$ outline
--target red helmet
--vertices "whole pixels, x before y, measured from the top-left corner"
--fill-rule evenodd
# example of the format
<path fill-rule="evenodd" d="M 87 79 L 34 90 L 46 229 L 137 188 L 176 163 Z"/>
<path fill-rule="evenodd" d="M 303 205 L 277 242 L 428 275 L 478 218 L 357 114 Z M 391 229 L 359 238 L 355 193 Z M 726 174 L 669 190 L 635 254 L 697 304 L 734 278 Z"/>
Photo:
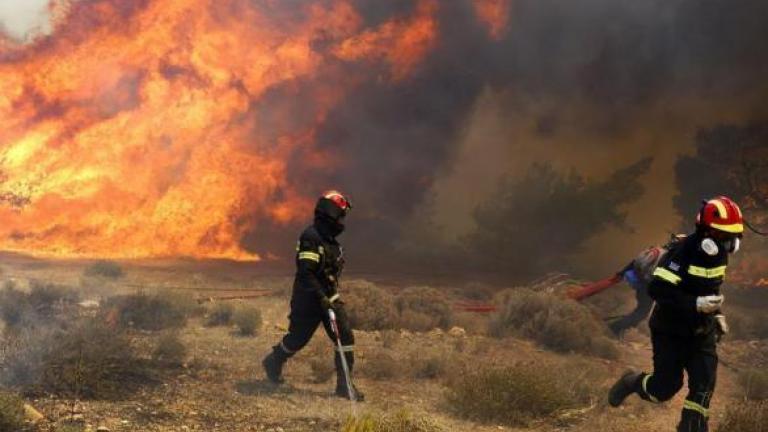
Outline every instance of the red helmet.
<path fill-rule="evenodd" d="M 347 214 L 347 213 L 352 207 L 350 201 L 338 191 L 332 190 L 325 193 L 319 198 L 315 208 L 315 216 L 326 217 L 336 221 Z"/>
<path fill-rule="evenodd" d="M 743 215 L 739 207 L 734 201 L 724 196 L 720 196 L 703 202 L 702 207 L 697 217 L 697 225 L 703 227 L 709 228 L 732 234 L 739 234 L 743 233 L 744 229 Z"/>

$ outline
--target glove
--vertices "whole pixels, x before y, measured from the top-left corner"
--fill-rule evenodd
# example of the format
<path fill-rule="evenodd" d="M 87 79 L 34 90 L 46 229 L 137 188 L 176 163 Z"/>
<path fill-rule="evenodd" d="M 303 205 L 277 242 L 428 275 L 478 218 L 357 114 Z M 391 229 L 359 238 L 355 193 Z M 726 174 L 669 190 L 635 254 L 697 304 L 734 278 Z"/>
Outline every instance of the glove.
<path fill-rule="evenodd" d="M 329 298 L 329 297 L 325 296 L 321 296 L 320 301 L 321 305 L 324 310 L 333 309 L 338 305 L 343 305 L 343 303 L 340 299 L 340 296 L 337 294 Z"/>
<path fill-rule="evenodd" d="M 696 308 L 699 313 L 710 314 L 718 311 L 722 305 L 724 301 L 724 295 L 712 295 L 710 296 L 703 296 L 697 297 L 696 302 Z"/>
<path fill-rule="evenodd" d="M 723 336 L 728 334 L 729 330 L 729 328 L 725 315 L 721 314 L 718 314 L 714 316 L 718 327 L 719 338 L 718 339 Z"/>

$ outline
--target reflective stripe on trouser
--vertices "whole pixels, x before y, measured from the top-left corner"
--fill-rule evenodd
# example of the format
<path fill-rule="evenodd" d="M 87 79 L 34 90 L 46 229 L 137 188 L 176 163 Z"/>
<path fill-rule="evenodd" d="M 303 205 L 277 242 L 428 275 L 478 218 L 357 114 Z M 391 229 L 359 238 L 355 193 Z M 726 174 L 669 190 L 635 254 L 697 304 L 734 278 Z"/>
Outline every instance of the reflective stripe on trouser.
<path fill-rule="evenodd" d="M 684 402 L 682 412 L 680 423 L 678 426 L 678 432 L 708 432 L 709 404 L 712 396 L 712 392 L 700 392 L 702 393 L 689 394 Z"/>

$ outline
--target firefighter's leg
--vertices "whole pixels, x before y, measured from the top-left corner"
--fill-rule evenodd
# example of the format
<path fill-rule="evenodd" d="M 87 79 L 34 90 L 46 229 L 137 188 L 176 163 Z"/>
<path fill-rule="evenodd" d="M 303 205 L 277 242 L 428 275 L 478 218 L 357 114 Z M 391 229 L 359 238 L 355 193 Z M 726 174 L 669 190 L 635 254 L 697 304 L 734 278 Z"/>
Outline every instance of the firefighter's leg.
<path fill-rule="evenodd" d="M 353 372 L 355 362 L 354 347 L 355 343 L 354 334 L 349 321 L 348 314 L 343 306 L 338 306 L 335 310 L 342 352 L 339 352 L 337 341 L 330 324 L 330 320 L 327 317 L 323 319 L 324 326 L 329 337 L 334 344 L 335 354 L 334 358 L 337 375 L 337 379 L 336 394 L 344 397 L 348 396 L 346 377 L 344 374 L 341 359 L 342 354 L 346 361 L 351 376 Z M 363 400 L 363 394 L 355 388 L 355 392 L 359 400 Z"/>
<path fill-rule="evenodd" d="M 640 324 L 648 317 L 653 305 L 653 301 L 647 293 L 647 287 L 643 286 L 635 288 L 634 286 L 637 303 L 633 311 L 619 319 L 609 324 L 609 327 L 616 336 L 620 336 L 627 330 Z"/>
<path fill-rule="evenodd" d="M 283 382 L 282 371 L 285 362 L 308 343 L 322 320 L 319 316 L 305 316 L 298 318 L 291 318 L 288 332 L 277 345 L 274 346 L 272 352 L 264 358 L 262 363 L 269 380 L 275 383 L 279 383 Z"/>
<path fill-rule="evenodd" d="M 653 402 L 662 402 L 670 400 L 683 386 L 683 373 L 688 355 L 690 342 L 683 338 L 652 332 L 653 360 L 654 369 L 652 373 L 643 373 L 637 381 L 635 390 L 642 399 Z"/>
<path fill-rule="evenodd" d="M 704 340 L 692 354 L 686 366 L 686 370 L 688 374 L 688 382 L 689 392 L 684 403 L 680 423 L 678 427 L 678 432 L 708 432 L 709 405 L 715 388 L 718 359 L 716 352 L 714 334 Z"/>

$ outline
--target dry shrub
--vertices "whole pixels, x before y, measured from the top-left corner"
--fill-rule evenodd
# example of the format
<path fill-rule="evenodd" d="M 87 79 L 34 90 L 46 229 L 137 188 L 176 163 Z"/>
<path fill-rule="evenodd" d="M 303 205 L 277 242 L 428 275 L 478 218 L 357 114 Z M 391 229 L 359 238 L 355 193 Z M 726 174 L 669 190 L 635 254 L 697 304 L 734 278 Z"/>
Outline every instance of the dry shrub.
<path fill-rule="evenodd" d="M 745 401 L 730 405 L 727 409 L 724 417 L 717 428 L 717 432 L 765 432 L 768 421 L 768 401 Z"/>
<path fill-rule="evenodd" d="M 244 336 L 252 336 L 258 333 L 262 324 L 262 319 L 261 312 L 256 308 L 252 306 L 243 306 L 234 311 L 233 320 L 238 329 L 240 334 Z"/>
<path fill-rule="evenodd" d="M 768 339 L 768 321 L 763 318 L 760 313 L 748 309 L 744 309 L 728 314 L 728 322 L 730 327 L 730 331 L 727 337 L 736 340 L 745 340 Z"/>
<path fill-rule="evenodd" d="M 318 384 L 324 383 L 331 379 L 335 374 L 334 351 L 331 344 L 324 340 L 319 340 L 319 338 L 315 338 L 308 348 L 304 352 L 311 371 L 311 381 Z"/>
<path fill-rule="evenodd" d="M 387 352 L 382 350 L 383 351 L 373 352 L 366 357 L 366 362 L 363 368 L 361 369 L 367 377 L 376 380 L 388 380 L 397 377 L 401 372 L 401 364 L 394 356 Z"/>
<path fill-rule="evenodd" d="M 454 318 L 452 306 L 444 294 L 440 291 L 431 287 L 412 287 L 404 290 L 398 295 L 395 302 L 397 309 L 400 314 L 400 327 L 415 331 L 427 331 L 437 328 L 447 329 L 453 324 Z"/>
<path fill-rule="evenodd" d="M 33 310 L 26 293 L 15 288 L 14 283 L 8 282 L 0 292 L 0 317 L 7 326 L 12 327 L 23 325 Z"/>
<path fill-rule="evenodd" d="M 739 373 L 738 380 L 744 390 L 746 398 L 752 400 L 768 400 L 768 370 L 755 368 L 743 370 Z"/>
<path fill-rule="evenodd" d="M 367 414 L 360 417 L 349 417 L 341 427 L 341 432 L 440 432 L 445 430 L 425 415 L 416 415 L 404 410 L 391 414 Z"/>
<path fill-rule="evenodd" d="M 335 366 L 332 357 L 314 357 L 309 360 L 309 364 L 312 374 L 312 382 L 319 384 L 324 383 L 330 380 L 335 374 Z"/>
<path fill-rule="evenodd" d="M 46 393 L 71 397 L 102 399 L 113 399 L 135 390 L 142 384 L 151 381 L 146 362 L 139 358 L 128 336 L 121 331 L 108 328 L 101 321 L 90 319 L 72 325 L 65 329 L 41 329 L 27 332 L 20 336 L 15 349 L 8 353 L 5 366 L 0 377 L 5 384 L 16 387 L 28 394 Z"/>
<path fill-rule="evenodd" d="M 390 329 L 396 325 L 398 317 L 393 295 L 375 284 L 364 280 L 354 280 L 346 283 L 344 287 L 344 294 L 343 299 L 348 306 L 347 310 L 352 328 L 368 331 Z"/>
<path fill-rule="evenodd" d="M 9 431 L 20 432 L 28 430 L 24 408 L 24 401 L 16 395 L 8 392 L 0 391 L 0 431 Z"/>
<path fill-rule="evenodd" d="M 519 336 L 532 339 L 544 346 L 559 352 L 576 352 L 611 359 L 617 358 L 619 354 L 618 348 L 608 335 L 608 330 L 600 319 L 594 316 L 588 308 L 574 301 L 559 298 L 551 294 L 521 288 L 506 290 L 497 296 L 498 311 L 492 316 L 489 328 L 490 335 L 500 338 L 511 336 Z"/>
<path fill-rule="evenodd" d="M 51 321 L 58 312 L 63 311 L 65 307 L 76 303 L 79 299 L 78 294 L 72 289 L 62 286 L 32 280 L 29 292 L 18 290 L 12 282 L 8 282 L 0 292 L 0 316 L 8 327 L 26 327 L 39 325 Z"/>
<path fill-rule="evenodd" d="M 124 276 L 124 272 L 121 266 L 117 262 L 106 260 L 100 260 L 102 261 L 97 261 L 85 268 L 84 273 L 85 276 L 90 276 L 103 277 L 113 279 L 117 279 Z"/>
<path fill-rule="evenodd" d="M 187 354 L 187 349 L 176 332 L 168 332 L 160 337 L 157 341 L 155 347 L 152 352 L 152 359 L 156 362 L 170 366 L 179 366 L 183 364 Z"/>
<path fill-rule="evenodd" d="M 232 318 L 234 314 L 234 308 L 232 304 L 226 303 L 216 303 L 212 309 L 209 313 L 206 322 L 206 326 L 229 326 L 232 322 Z"/>
<path fill-rule="evenodd" d="M 193 312 L 196 305 L 194 301 L 187 296 L 165 291 L 154 293 L 147 293 L 143 292 L 134 294 L 113 297 L 107 300 L 106 307 L 115 309 L 117 316 L 117 322 L 123 327 L 130 327 L 142 330 L 155 331 L 181 327 L 185 326 L 188 318 Z"/>
<path fill-rule="evenodd" d="M 414 378 L 421 379 L 436 379 L 444 377 L 447 373 L 449 368 L 451 357 L 448 353 L 436 350 L 432 352 L 421 351 L 411 354 L 408 364 Z"/>
<path fill-rule="evenodd" d="M 594 391 L 590 386 L 587 377 L 573 368 L 564 368 L 560 365 L 533 363 L 529 364 L 519 364 L 498 368 L 481 366 L 473 370 L 458 374 L 456 379 L 449 382 L 446 397 L 449 407 L 458 416 L 475 421 L 501 423 L 512 426 L 524 426 L 534 420 L 553 416 L 560 412 L 587 404 L 594 395 Z"/>

